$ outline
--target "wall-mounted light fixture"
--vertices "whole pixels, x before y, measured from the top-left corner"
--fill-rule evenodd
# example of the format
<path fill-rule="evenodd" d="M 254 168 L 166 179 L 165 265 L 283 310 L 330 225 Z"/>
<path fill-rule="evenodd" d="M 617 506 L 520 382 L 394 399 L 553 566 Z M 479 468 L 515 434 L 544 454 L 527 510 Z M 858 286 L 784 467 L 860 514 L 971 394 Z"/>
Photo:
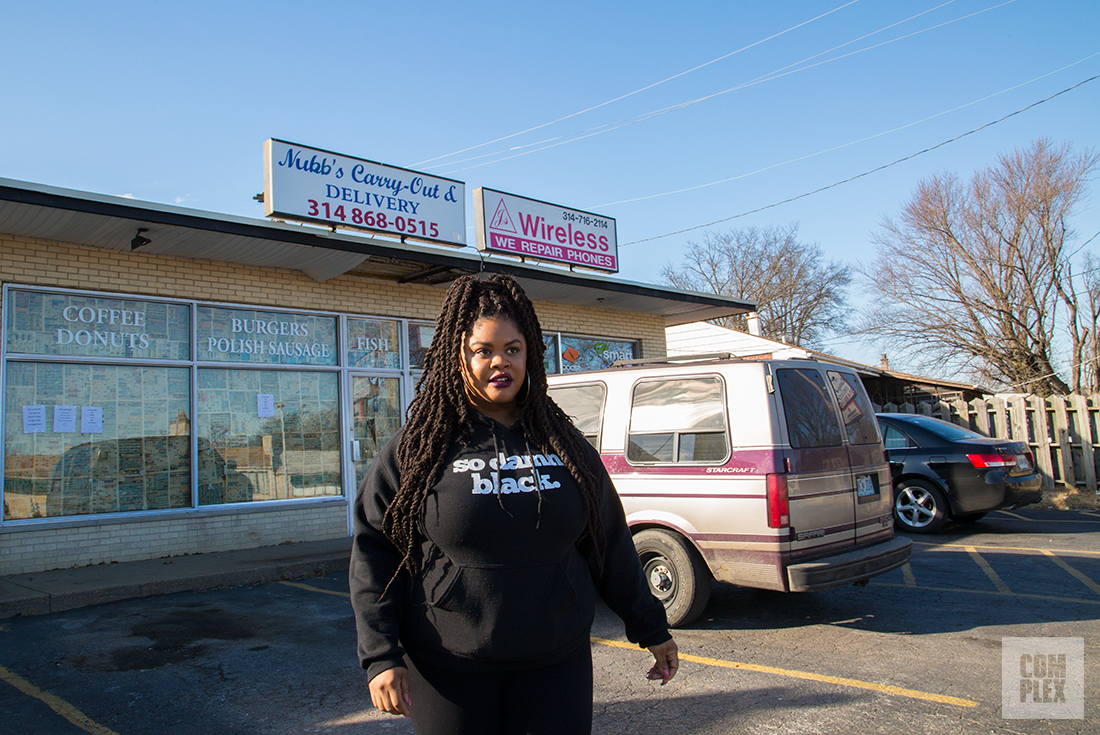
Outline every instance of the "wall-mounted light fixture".
<path fill-rule="evenodd" d="M 148 232 L 148 228 L 137 228 L 137 233 L 131 241 L 131 251 L 135 250 L 148 244 L 152 241 L 140 233 Z"/>

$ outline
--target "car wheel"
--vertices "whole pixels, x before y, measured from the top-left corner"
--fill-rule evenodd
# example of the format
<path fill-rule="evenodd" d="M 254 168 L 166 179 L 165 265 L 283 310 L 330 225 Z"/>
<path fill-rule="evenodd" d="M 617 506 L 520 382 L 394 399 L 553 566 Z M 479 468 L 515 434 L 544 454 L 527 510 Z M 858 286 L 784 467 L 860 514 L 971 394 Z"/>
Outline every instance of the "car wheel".
<path fill-rule="evenodd" d="M 929 483 L 919 480 L 907 480 L 898 484 L 894 502 L 894 513 L 896 524 L 904 530 L 919 533 L 932 533 L 938 531 L 947 519 L 947 504 L 943 493 Z"/>
<path fill-rule="evenodd" d="M 952 520 L 961 524 L 970 524 L 978 521 L 987 515 L 986 511 L 977 513 L 961 514 L 952 516 Z"/>
<path fill-rule="evenodd" d="M 650 589 L 654 596 L 663 603 L 670 627 L 678 627 L 689 624 L 701 615 L 709 600 L 711 583 L 711 572 L 697 552 L 679 535 L 660 529 L 647 529 L 636 534 L 633 538 Z"/>

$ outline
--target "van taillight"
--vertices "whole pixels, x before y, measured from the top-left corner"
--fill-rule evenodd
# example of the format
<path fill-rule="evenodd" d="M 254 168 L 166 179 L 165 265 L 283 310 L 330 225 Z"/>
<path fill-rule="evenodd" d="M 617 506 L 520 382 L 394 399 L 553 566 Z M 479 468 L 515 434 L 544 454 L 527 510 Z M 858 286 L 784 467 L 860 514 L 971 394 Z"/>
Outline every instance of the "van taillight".
<path fill-rule="evenodd" d="M 786 474 L 767 474 L 767 491 L 768 525 L 772 528 L 786 528 L 790 526 L 787 478 Z"/>

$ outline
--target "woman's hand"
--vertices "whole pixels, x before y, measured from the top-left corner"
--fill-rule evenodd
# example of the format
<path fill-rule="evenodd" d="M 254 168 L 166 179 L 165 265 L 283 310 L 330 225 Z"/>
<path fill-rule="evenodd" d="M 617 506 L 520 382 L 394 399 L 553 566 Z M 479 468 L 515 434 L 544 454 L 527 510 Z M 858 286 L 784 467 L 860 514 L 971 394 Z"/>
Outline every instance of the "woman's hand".
<path fill-rule="evenodd" d="M 679 667 L 678 650 L 674 640 L 670 639 L 670 641 L 647 648 L 654 655 L 655 663 L 646 675 L 648 680 L 660 680 L 662 686 L 668 683 L 675 675 Z"/>
<path fill-rule="evenodd" d="M 369 683 L 372 704 L 378 709 L 386 713 L 410 717 L 411 700 L 409 694 L 409 680 L 407 668 L 401 667 L 396 667 L 384 671 L 373 678 Z"/>

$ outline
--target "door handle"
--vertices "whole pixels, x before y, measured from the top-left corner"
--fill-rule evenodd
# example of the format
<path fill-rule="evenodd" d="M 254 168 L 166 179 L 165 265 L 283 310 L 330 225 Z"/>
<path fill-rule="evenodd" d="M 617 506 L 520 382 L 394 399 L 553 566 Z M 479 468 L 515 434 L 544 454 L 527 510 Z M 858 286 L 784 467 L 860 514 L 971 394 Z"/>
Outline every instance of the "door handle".
<path fill-rule="evenodd" d="M 352 460 L 357 462 L 361 461 L 360 440 L 351 440 L 351 450 Z"/>

